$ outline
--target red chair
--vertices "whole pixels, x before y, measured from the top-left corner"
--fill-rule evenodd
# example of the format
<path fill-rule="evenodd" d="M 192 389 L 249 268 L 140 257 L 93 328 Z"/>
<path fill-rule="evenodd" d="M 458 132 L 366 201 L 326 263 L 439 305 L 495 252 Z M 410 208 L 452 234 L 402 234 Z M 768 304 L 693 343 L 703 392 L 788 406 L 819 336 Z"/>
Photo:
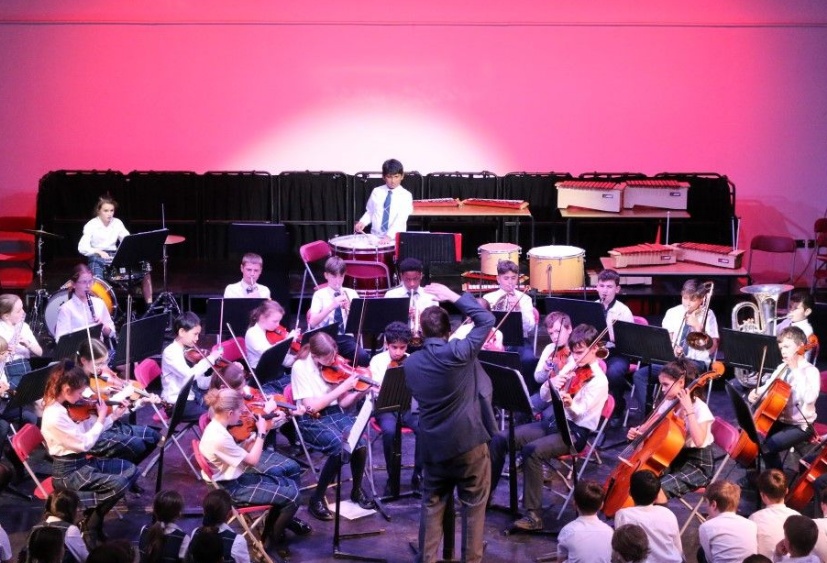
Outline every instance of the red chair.
<path fill-rule="evenodd" d="M 364 291 L 367 297 L 381 297 L 390 286 L 390 273 L 387 265 L 380 262 L 373 262 L 357 260 L 345 260 L 346 270 L 346 276 L 353 278 L 356 282 L 359 288 L 365 287 Z"/>
<path fill-rule="evenodd" d="M 814 271 L 811 292 L 815 293 L 818 284 L 820 280 L 827 280 L 827 218 L 818 218 L 814 225 L 814 238 L 815 242 L 814 259 Z"/>
<path fill-rule="evenodd" d="M 795 241 L 792 237 L 784 236 L 758 235 L 753 238 L 750 244 L 749 261 L 747 272 L 748 284 L 759 283 L 778 283 L 792 281 L 795 277 L 795 266 L 797 250 Z M 786 277 L 784 272 L 769 269 L 760 271 L 756 276 L 754 270 L 757 263 L 754 259 L 755 252 L 761 252 L 774 255 L 791 254 L 789 272 Z M 767 264 L 769 268 L 775 267 Z"/>
<path fill-rule="evenodd" d="M 308 274 L 313 282 L 315 290 L 325 285 L 319 285 L 310 267 L 310 263 L 326 260 L 333 255 L 332 249 L 326 241 L 318 240 L 301 246 L 299 252 L 305 268 L 302 283 L 302 295 L 304 292 Z"/>
<path fill-rule="evenodd" d="M 29 464 L 28 460 L 32 452 L 36 450 L 39 446 L 45 446 L 43 437 L 38 427 L 28 422 L 15 434 L 10 439 L 13 450 L 36 485 L 34 492 L 35 496 L 44 501 L 53 490 L 52 477 L 48 477 L 42 481 L 38 479 L 35 473 Z"/>
<path fill-rule="evenodd" d="M 230 362 L 240 361 L 246 354 L 246 343 L 244 337 L 238 337 L 238 340 L 231 338 L 224 341 L 219 345 L 223 348 L 222 358 Z"/>
<path fill-rule="evenodd" d="M 147 358 L 135 365 L 133 372 L 136 381 L 146 388 L 161 375 L 162 371 L 157 362 L 151 358 Z M 166 416 L 163 410 L 158 410 L 153 416 L 154 422 L 166 422 Z"/>
<path fill-rule="evenodd" d="M 0 288 L 24 290 L 32 283 L 34 271 L 35 243 L 33 235 L 21 232 L 23 229 L 35 229 L 35 221 L 34 217 L 16 216 L 0 217 Z"/>

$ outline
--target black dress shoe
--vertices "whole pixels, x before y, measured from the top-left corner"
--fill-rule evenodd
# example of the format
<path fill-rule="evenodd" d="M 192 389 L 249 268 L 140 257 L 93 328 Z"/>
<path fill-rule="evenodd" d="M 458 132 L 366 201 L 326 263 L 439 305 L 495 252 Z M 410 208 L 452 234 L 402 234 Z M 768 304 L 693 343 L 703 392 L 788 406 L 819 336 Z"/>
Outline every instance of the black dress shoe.
<path fill-rule="evenodd" d="M 317 500 L 311 499 L 308 506 L 308 512 L 315 518 L 319 520 L 326 521 L 333 520 L 334 516 L 332 512 L 328 508 L 324 500 L 323 499 Z"/>
<path fill-rule="evenodd" d="M 351 494 L 351 501 L 358 504 L 361 508 L 367 510 L 371 510 L 376 508 L 376 504 L 374 500 L 368 497 L 361 489 L 356 489 Z"/>
<path fill-rule="evenodd" d="M 292 517 L 294 518 L 287 524 L 286 528 L 298 536 L 304 536 L 309 534 L 312 532 L 312 528 L 310 524 L 296 517 Z"/>

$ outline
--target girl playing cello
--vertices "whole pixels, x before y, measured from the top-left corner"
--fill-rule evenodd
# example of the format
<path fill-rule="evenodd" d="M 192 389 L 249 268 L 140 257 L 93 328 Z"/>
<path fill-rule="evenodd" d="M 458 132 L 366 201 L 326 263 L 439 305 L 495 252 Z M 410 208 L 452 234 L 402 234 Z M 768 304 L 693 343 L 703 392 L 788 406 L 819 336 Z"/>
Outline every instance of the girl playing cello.
<path fill-rule="evenodd" d="M 700 385 L 690 393 L 687 388 L 696 380 L 698 373 L 694 362 L 686 358 L 681 358 L 665 365 L 658 376 L 664 398 L 654 416 L 641 426 L 632 428 L 628 431 L 627 438 L 633 440 L 647 433 L 661 418 L 656 415 L 665 413 L 677 400 L 678 404 L 673 413 L 683 424 L 685 435 L 683 446 L 677 456 L 661 477 L 661 490 L 655 502 L 664 505 L 669 498 L 679 497 L 708 483 L 714 471 L 711 425 L 714 418 L 706 403 L 699 397 L 703 391 Z"/>

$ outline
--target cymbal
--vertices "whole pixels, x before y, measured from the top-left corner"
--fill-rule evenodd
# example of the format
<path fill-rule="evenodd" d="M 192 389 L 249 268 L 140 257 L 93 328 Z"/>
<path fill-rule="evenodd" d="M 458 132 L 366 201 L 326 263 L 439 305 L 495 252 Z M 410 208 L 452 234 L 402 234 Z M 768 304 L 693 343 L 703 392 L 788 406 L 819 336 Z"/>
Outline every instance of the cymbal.
<path fill-rule="evenodd" d="M 20 233 L 21 232 L 29 234 L 46 238 L 63 239 L 64 236 L 56 234 L 41 230 L 33 229 L 21 229 Z"/>
<path fill-rule="evenodd" d="M 182 243 L 187 239 L 184 236 L 171 234 L 167 236 L 165 241 L 165 245 L 172 245 Z"/>

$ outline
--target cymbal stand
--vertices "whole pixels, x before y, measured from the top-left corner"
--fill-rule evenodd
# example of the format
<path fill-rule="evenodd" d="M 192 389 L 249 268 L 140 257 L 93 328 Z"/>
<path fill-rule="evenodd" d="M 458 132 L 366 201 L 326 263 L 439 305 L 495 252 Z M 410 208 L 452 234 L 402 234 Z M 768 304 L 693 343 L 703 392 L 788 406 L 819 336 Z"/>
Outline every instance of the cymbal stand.
<path fill-rule="evenodd" d="M 173 294 L 168 291 L 168 265 L 167 244 L 164 243 L 162 257 L 163 271 L 163 290 L 147 310 L 144 317 L 150 316 L 160 309 L 163 314 L 170 315 L 168 327 L 171 332 L 172 328 L 172 322 L 173 318 L 179 316 L 182 311 Z M 165 221 L 165 211 L 163 203 L 161 207 L 162 228 L 166 228 Z"/>
<path fill-rule="evenodd" d="M 36 236 L 37 259 L 38 260 L 36 274 L 38 281 L 38 288 L 35 293 L 35 298 L 33 306 L 31 307 L 29 324 L 33 333 L 37 336 L 43 336 L 47 333 L 45 322 L 45 309 L 50 296 L 44 285 L 43 276 L 45 264 L 42 257 L 42 250 L 44 242 L 41 235 Z"/>

